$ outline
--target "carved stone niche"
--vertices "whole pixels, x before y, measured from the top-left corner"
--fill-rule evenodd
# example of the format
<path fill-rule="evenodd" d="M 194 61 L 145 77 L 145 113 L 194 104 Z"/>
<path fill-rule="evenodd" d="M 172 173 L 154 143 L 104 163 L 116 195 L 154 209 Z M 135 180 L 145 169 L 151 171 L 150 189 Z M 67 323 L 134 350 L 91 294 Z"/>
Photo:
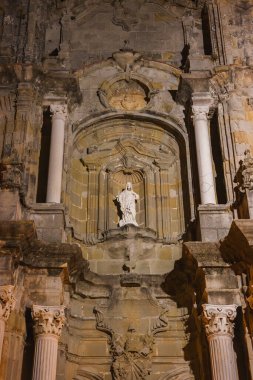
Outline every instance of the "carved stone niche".
<path fill-rule="evenodd" d="M 152 84 L 148 82 L 146 78 L 145 79 L 141 76 L 131 72 L 130 74 L 124 73 L 115 77 L 108 81 L 104 82 L 98 91 L 99 98 L 104 107 L 118 110 L 123 111 L 136 111 L 144 109 L 148 104 L 150 100 L 150 95 L 152 92 Z"/>
<path fill-rule="evenodd" d="M 117 196 L 126 186 L 126 182 L 132 182 L 133 191 L 140 196 L 136 204 L 136 220 L 139 231 L 146 229 L 151 230 L 158 240 L 169 242 L 176 242 L 184 231 L 184 221 L 182 187 L 178 144 L 174 138 L 161 128 L 153 125 L 144 126 L 144 124 L 115 120 L 81 133 L 75 144 L 76 149 L 73 154 L 71 176 L 69 180 L 70 188 L 70 219 L 74 229 L 74 236 L 88 244 L 94 244 L 114 234 L 108 232 L 114 230 L 121 231 L 119 224 L 121 216 Z"/>

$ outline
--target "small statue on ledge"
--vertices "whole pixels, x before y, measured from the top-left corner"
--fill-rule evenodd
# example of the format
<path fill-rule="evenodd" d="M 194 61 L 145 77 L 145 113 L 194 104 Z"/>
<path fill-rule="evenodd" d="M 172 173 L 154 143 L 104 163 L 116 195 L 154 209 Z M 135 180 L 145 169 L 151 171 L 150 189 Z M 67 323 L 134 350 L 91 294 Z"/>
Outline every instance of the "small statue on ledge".
<path fill-rule="evenodd" d="M 132 184 L 131 182 L 127 182 L 126 187 L 121 193 L 116 196 L 116 198 L 120 205 L 120 209 L 122 213 L 121 218 L 119 222 L 119 226 L 121 227 L 127 224 L 132 224 L 136 226 L 138 226 L 137 222 L 136 221 L 136 202 L 139 198 L 139 195 L 132 190 Z"/>

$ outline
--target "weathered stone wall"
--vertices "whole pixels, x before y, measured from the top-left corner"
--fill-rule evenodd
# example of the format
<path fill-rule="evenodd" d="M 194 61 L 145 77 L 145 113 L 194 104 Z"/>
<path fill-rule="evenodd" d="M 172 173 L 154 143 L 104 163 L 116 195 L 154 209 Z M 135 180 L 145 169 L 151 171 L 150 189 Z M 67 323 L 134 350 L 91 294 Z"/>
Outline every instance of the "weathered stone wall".
<path fill-rule="evenodd" d="M 0 380 L 7 380 L 72 380 L 94 379 L 99 380 L 169 380 L 247 380 L 253 377 L 252 278 L 252 210 L 253 134 L 252 3 L 247 0 L 105 0 L 3 1 L 0 5 L 0 349 Z M 54 152 L 61 151 L 62 172 L 53 173 L 60 184 L 56 202 L 36 203 L 38 188 L 47 170 L 40 172 L 40 160 L 44 160 L 41 133 L 42 125 L 47 126 L 48 139 L 55 131 Z M 130 180 L 139 198 L 136 204 L 136 224 L 119 225 L 122 216 L 117 197 Z M 224 177 L 224 197 L 217 197 L 218 186 L 212 189 L 211 203 L 202 201 L 215 181 L 214 165 Z M 212 157 L 219 149 L 221 158 L 212 165 Z M 217 205 L 217 199 L 228 199 L 227 205 Z M 50 347 L 54 352 L 49 363 L 46 358 Z M 43 358 L 47 374 L 43 373 L 39 358 Z M 210 127 L 217 128 L 216 140 Z M 206 150 L 199 160 L 202 144 Z M 204 170 L 208 159 L 210 172 Z M 238 217 L 248 220 L 232 221 Z M 221 371 L 213 371 L 217 364 Z"/>

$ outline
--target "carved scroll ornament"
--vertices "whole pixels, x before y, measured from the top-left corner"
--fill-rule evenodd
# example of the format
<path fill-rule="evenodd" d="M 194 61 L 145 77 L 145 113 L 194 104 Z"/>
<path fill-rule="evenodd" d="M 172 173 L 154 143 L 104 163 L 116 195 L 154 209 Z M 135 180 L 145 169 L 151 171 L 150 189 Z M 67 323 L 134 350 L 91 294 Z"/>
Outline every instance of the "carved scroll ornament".
<path fill-rule="evenodd" d="M 234 335 L 234 324 L 233 322 L 236 316 L 236 311 L 237 305 L 216 305 L 205 304 L 203 307 L 203 320 L 205 327 L 207 337 L 213 336 L 215 334 L 224 334 L 229 335 L 233 337 Z"/>

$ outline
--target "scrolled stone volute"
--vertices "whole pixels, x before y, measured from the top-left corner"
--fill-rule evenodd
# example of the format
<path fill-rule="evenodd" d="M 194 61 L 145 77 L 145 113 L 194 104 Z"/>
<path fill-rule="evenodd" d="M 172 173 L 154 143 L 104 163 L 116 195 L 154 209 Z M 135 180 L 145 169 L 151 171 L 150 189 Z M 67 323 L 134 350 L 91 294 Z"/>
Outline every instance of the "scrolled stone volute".
<path fill-rule="evenodd" d="M 57 306 L 59 307 L 51 306 L 47 306 L 33 305 L 32 312 L 32 316 L 35 323 L 34 326 L 35 336 L 46 334 L 55 335 L 56 337 L 60 337 L 62 329 L 64 325 L 66 319 L 64 313 L 64 306 Z"/>
<path fill-rule="evenodd" d="M 6 322 L 9 318 L 11 311 L 14 309 L 16 300 L 13 294 L 14 290 L 14 286 L 12 285 L 6 285 L 4 286 L 0 286 L 0 319 L 2 319 Z"/>
<path fill-rule="evenodd" d="M 237 313 L 236 314 L 237 305 L 218 305 L 205 304 L 203 307 L 203 320 L 207 337 L 209 337 L 215 334 L 227 335 L 234 336 L 234 324 L 233 322 L 236 317 Z"/>

